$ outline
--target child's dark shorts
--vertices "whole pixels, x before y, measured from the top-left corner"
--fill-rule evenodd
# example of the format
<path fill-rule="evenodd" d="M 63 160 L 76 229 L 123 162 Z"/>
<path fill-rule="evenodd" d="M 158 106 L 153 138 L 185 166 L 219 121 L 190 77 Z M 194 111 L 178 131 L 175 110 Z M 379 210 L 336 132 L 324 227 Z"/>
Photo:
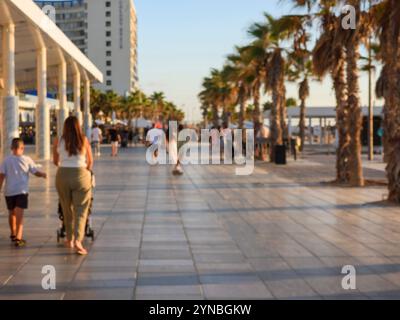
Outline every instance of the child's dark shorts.
<path fill-rule="evenodd" d="M 15 208 L 26 209 L 28 208 L 28 194 L 22 194 L 13 196 L 8 197 L 4 197 L 6 198 L 7 208 L 10 211 L 14 210 Z"/>

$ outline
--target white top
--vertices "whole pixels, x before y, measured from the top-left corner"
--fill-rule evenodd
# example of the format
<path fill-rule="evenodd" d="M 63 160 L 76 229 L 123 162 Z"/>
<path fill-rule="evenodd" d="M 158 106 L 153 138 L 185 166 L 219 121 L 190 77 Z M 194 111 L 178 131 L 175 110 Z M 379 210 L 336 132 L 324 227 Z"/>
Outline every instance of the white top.
<path fill-rule="evenodd" d="M 165 134 L 163 130 L 161 129 L 154 128 L 148 131 L 146 139 L 147 141 L 153 143 L 151 144 L 159 143 L 161 142 L 163 137 L 165 138 Z"/>
<path fill-rule="evenodd" d="M 265 126 L 261 126 L 261 128 L 258 133 L 257 136 L 259 138 L 269 138 L 270 133 L 269 129 Z"/>
<path fill-rule="evenodd" d="M 102 134 L 102 132 L 100 128 L 97 127 L 92 129 L 92 135 L 91 137 L 93 142 L 100 142 L 100 137 Z"/>
<path fill-rule="evenodd" d="M 86 154 L 86 148 L 84 148 L 82 153 L 78 155 L 72 155 L 71 157 L 65 147 L 65 143 L 62 137 L 59 141 L 58 147 L 58 151 L 60 158 L 60 167 L 67 168 L 80 168 L 84 167 L 85 168 L 87 167 Z"/>
<path fill-rule="evenodd" d="M 5 188 L 4 192 L 6 197 L 14 196 L 22 194 L 29 194 L 29 173 L 34 174 L 38 172 L 37 166 L 31 158 L 27 156 L 21 156 L 9 155 L 0 166 L 0 173 L 5 175 L 6 179 Z"/>

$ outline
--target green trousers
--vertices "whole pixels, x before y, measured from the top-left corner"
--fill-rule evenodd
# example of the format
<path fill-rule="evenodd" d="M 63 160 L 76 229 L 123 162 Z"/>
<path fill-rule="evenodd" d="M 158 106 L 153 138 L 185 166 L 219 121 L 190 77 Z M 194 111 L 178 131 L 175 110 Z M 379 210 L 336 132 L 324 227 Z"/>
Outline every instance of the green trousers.
<path fill-rule="evenodd" d="M 63 212 L 67 241 L 77 240 L 75 241 L 83 241 L 85 234 L 85 228 L 92 197 L 92 188 L 91 173 L 85 168 L 61 168 L 58 169 L 56 177 L 56 187 L 59 196 L 60 202 Z"/>

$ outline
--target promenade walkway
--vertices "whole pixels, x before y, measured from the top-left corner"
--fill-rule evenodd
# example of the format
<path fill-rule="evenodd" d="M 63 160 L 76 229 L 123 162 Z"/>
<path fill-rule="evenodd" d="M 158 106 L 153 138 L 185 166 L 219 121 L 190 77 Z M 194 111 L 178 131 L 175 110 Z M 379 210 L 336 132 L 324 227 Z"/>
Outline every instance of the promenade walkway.
<path fill-rule="evenodd" d="M 97 178 L 93 221 L 96 234 L 95 242 L 87 242 L 90 252 L 87 257 L 79 257 L 56 243 L 57 215 L 57 197 L 54 185 L 55 168 L 49 163 L 42 164 L 51 177 L 46 181 L 32 178 L 31 203 L 26 218 L 27 248 L 17 249 L 9 244 L 7 219 L 2 198 L 0 206 L 0 299 L 272 299 L 374 299 L 389 298 L 400 299 L 400 208 L 379 203 L 386 194 L 386 188 L 378 186 L 359 189 L 332 187 L 319 182 L 332 178 L 333 157 L 319 158 L 312 162 L 301 160 L 286 167 L 277 168 L 270 164 L 259 164 L 252 176 L 244 177 L 235 176 L 233 166 L 190 166 L 183 177 L 173 177 L 168 166 L 150 167 L 144 162 L 144 148 L 136 148 L 123 152 L 118 159 L 110 159 L 107 152 L 96 162 L 95 171 Z M 346 265 L 353 265 L 357 271 L 357 289 L 348 291 L 342 288 L 342 268 Z M 46 265 L 52 265 L 56 268 L 57 290 L 42 290 L 42 267 Z M 365 170 L 367 175 L 375 178 L 383 177 L 384 172 L 370 168 Z"/>

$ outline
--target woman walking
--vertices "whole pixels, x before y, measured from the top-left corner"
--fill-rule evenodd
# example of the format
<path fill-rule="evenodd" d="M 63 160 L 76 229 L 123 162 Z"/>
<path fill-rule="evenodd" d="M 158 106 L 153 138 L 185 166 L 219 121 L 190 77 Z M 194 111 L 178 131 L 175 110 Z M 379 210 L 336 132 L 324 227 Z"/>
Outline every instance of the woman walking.
<path fill-rule="evenodd" d="M 66 241 L 65 245 L 69 248 L 75 248 L 77 253 L 81 255 L 86 255 L 87 251 L 82 244 L 85 234 L 85 230 L 91 198 L 92 181 L 91 176 L 91 172 L 93 165 L 93 157 L 89 141 L 84 135 L 81 129 L 78 119 L 73 116 L 67 118 L 64 124 L 63 133 L 61 137 L 55 141 L 53 149 L 53 160 L 58 169 L 56 177 L 56 186 L 64 216 L 64 221 L 66 232 Z"/>

